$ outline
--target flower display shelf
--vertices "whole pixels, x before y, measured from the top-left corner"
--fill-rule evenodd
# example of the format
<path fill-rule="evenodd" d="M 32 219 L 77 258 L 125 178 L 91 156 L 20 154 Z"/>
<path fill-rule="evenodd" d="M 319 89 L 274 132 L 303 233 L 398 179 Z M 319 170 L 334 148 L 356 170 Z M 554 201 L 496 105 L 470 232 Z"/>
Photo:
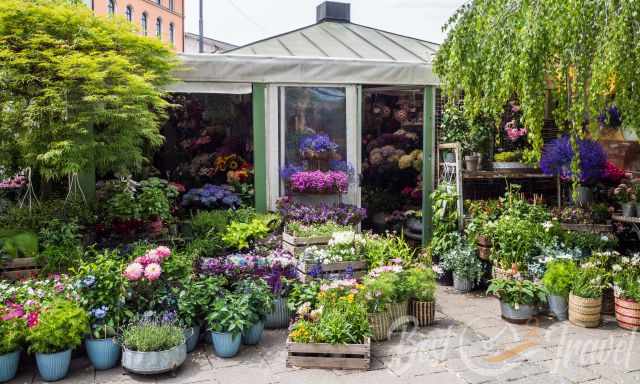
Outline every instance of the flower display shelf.
<path fill-rule="evenodd" d="M 284 250 L 290 253 L 295 257 L 301 255 L 307 247 L 313 246 L 324 247 L 328 246 L 329 241 L 331 240 L 331 236 L 305 237 L 297 237 L 284 232 L 282 236 L 282 245 Z"/>
<path fill-rule="evenodd" d="M 303 282 L 307 281 L 312 278 L 327 278 L 334 274 L 343 277 L 349 269 L 352 277 L 357 279 L 364 276 L 367 272 L 367 261 L 348 261 L 320 264 L 321 270 L 317 275 L 312 277 L 311 275 L 318 265 L 310 262 L 302 261 L 298 263 L 299 279 Z"/>
<path fill-rule="evenodd" d="M 371 343 L 370 338 L 367 338 L 363 344 L 334 344 L 316 343 L 297 343 L 287 340 L 287 358 L 286 363 L 287 367 L 339 369 L 368 370 L 370 366 L 371 348 Z"/>
<path fill-rule="evenodd" d="M 39 273 L 40 267 L 37 262 L 35 258 L 17 258 L 9 261 L 0 268 L 0 277 L 5 278 L 11 280 L 18 280 L 29 277 Z"/>

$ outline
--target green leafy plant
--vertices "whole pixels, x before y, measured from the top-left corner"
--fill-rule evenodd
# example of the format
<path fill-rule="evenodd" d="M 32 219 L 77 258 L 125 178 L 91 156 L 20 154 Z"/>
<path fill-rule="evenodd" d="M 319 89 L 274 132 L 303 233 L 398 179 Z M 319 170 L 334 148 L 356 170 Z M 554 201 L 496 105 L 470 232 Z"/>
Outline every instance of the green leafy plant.
<path fill-rule="evenodd" d="M 191 218 L 191 224 L 194 236 L 199 237 L 210 237 L 208 236 L 224 233 L 229 223 L 229 214 L 227 211 L 219 210 L 214 210 L 212 211 L 200 211 Z"/>
<path fill-rule="evenodd" d="M 311 280 L 309 283 L 305 283 L 294 281 L 287 297 L 287 307 L 291 312 L 295 312 L 305 303 L 309 303 L 310 308 L 315 308 L 317 304 L 318 300 L 317 296 L 320 291 L 320 283 L 316 280 Z"/>
<path fill-rule="evenodd" d="M 11 353 L 17 351 L 23 347 L 26 338 L 27 330 L 27 324 L 24 318 L 20 317 L 13 317 L 0 320 L 0 355 Z M 3 317 L 9 314 L 10 309 L 2 308 L 0 310 L 0 314 Z"/>
<path fill-rule="evenodd" d="M 574 295 L 583 298 L 598 298 L 602 296 L 603 291 L 606 286 L 604 276 L 607 271 L 590 262 L 585 262 L 577 269 L 573 275 L 573 282 L 571 292 Z"/>
<path fill-rule="evenodd" d="M 262 219 L 256 218 L 247 223 L 244 223 L 236 221 L 231 222 L 222 238 L 226 246 L 234 249 L 241 250 L 249 248 L 250 241 L 265 237 L 269 232 L 268 222 Z"/>
<path fill-rule="evenodd" d="M 635 255 L 632 257 L 622 257 L 617 264 L 612 265 L 613 276 L 614 292 L 616 296 L 626 300 L 634 301 L 640 304 L 640 256 Z"/>
<path fill-rule="evenodd" d="M 577 271 L 577 267 L 573 261 L 558 260 L 557 261 L 553 261 L 547 264 L 547 267 L 543 277 L 542 282 L 546 290 L 552 295 L 567 297 L 571 289 L 574 275 Z"/>
<path fill-rule="evenodd" d="M 497 162 L 518 162 L 523 159 L 522 158 L 522 152 L 517 151 L 513 152 L 506 152 L 496 153 L 494 156 L 494 160 Z"/>
<path fill-rule="evenodd" d="M 508 304 L 518 310 L 521 305 L 536 305 L 540 303 L 546 302 L 546 292 L 540 285 L 528 280 L 502 279 L 493 279 L 487 291 L 487 294 L 495 295 L 503 302 Z"/>
<path fill-rule="evenodd" d="M 275 298 L 270 287 L 264 279 L 258 278 L 246 278 L 248 279 L 241 280 L 233 285 L 234 291 L 239 294 L 246 295 L 248 298 L 249 304 L 252 314 L 251 318 L 249 320 L 252 324 L 261 321 L 265 321 L 267 315 L 273 311 Z"/>
<path fill-rule="evenodd" d="M 183 324 L 188 327 L 196 325 L 205 318 L 208 311 L 221 296 L 226 292 L 224 288 L 227 284 L 226 278 L 220 276 L 209 276 L 205 277 L 191 277 L 180 286 L 173 289 L 174 293 L 177 298 L 178 317 Z"/>
<path fill-rule="evenodd" d="M 211 331 L 222 333 L 229 333 L 235 336 L 241 333 L 252 325 L 251 321 L 254 315 L 250 306 L 250 300 L 249 296 L 240 294 L 226 294 L 225 296 L 216 300 L 208 311 L 206 319 Z"/>
<path fill-rule="evenodd" d="M 8 257 L 13 259 L 19 257 L 35 257 L 38 252 L 38 246 L 39 244 L 37 235 L 31 232 L 25 232 L 8 230 L 0 233 L 0 237 L 3 241 L 3 251 Z"/>
<path fill-rule="evenodd" d="M 410 297 L 418 301 L 430 302 L 435 300 L 436 283 L 435 274 L 432 269 L 421 266 L 416 266 L 405 271 L 404 278 L 406 282 L 406 286 Z"/>
<path fill-rule="evenodd" d="M 123 347 L 131 351 L 146 352 L 156 352 L 169 350 L 182 344 L 185 342 L 184 332 L 181 328 L 173 324 L 146 320 L 140 320 L 129 325 L 123 330 L 122 337 L 122 343 Z"/>
<path fill-rule="evenodd" d="M 396 302 L 396 289 L 400 279 L 399 275 L 393 272 L 385 272 L 376 277 L 368 276 L 364 279 L 362 288 L 359 292 L 360 296 L 367 305 L 367 311 L 370 313 L 384 312 L 389 304 Z"/>
<path fill-rule="evenodd" d="M 480 261 L 476 254 L 474 249 L 468 244 L 463 242 L 443 256 L 441 264 L 444 269 L 452 272 L 461 279 L 467 280 L 478 283 L 484 274 L 484 270 Z"/>
<path fill-rule="evenodd" d="M 417 250 L 413 248 L 405 241 L 403 237 L 389 234 L 383 235 L 366 235 L 364 238 L 364 243 L 362 247 L 362 252 L 368 263 L 369 268 L 374 268 L 386 265 L 392 260 L 400 260 L 403 264 L 408 265 L 412 263 L 416 256 Z"/>
<path fill-rule="evenodd" d="M 335 232 L 347 232 L 352 230 L 352 228 L 348 226 L 342 226 L 332 222 L 328 222 L 308 225 L 298 222 L 293 221 L 287 223 L 285 227 L 285 232 L 293 236 L 300 237 L 322 237 L 331 236 Z"/>
<path fill-rule="evenodd" d="M 61 352 L 79 346 L 89 330 L 89 319 L 85 310 L 78 304 L 67 300 L 57 299 L 43 307 L 39 315 L 36 325 L 30 329 L 26 339 L 29 344 L 29 352 L 34 353 L 43 353 L 47 354 Z"/>

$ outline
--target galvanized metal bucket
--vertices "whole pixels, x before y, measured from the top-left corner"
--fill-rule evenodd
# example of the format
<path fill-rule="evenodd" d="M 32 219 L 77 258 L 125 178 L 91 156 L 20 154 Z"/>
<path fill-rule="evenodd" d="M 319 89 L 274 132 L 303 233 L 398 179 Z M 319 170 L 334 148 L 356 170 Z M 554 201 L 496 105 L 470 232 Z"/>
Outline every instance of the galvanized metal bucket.
<path fill-rule="evenodd" d="M 270 329 L 283 329 L 289 327 L 289 321 L 291 316 L 290 312 L 287 307 L 287 298 L 280 297 L 274 300 L 274 309 L 271 313 L 267 315 L 265 323 L 265 328 Z"/>
<path fill-rule="evenodd" d="M 146 352 L 133 351 L 123 348 L 122 361 L 122 366 L 128 371 L 139 374 L 156 374 L 168 372 L 175 370 L 183 364 L 186 358 L 187 352 L 186 342 L 182 344 L 166 351 Z"/>
<path fill-rule="evenodd" d="M 472 290 L 474 285 L 473 281 L 466 279 L 460 278 L 455 272 L 453 275 L 454 288 L 458 291 L 462 293 L 470 292 Z"/>
<path fill-rule="evenodd" d="M 549 295 L 548 298 L 549 309 L 551 313 L 555 316 L 557 320 L 562 321 L 567 320 L 568 316 L 568 301 L 567 297 L 555 295 Z"/>
<path fill-rule="evenodd" d="M 501 301 L 501 305 L 502 317 L 507 320 L 513 321 L 520 322 L 526 321 L 530 319 L 534 316 L 536 312 L 536 308 L 534 306 L 525 304 L 519 305 L 517 309 L 508 303 Z"/>

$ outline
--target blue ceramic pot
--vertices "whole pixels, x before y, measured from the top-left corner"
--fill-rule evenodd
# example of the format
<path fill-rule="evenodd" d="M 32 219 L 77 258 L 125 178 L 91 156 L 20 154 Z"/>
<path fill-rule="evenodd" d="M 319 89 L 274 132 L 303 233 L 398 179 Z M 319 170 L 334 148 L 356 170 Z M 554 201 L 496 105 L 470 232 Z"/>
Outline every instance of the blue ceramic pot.
<path fill-rule="evenodd" d="M 242 344 L 247 345 L 257 345 L 260 341 L 263 333 L 264 327 L 264 321 L 260 321 L 252 325 L 247 331 L 243 332 L 242 339 Z"/>
<path fill-rule="evenodd" d="M 289 322 L 291 315 L 287 307 L 287 298 L 280 297 L 274 300 L 274 309 L 272 313 L 268 314 L 265 322 L 265 328 L 270 329 L 281 329 L 289 327 Z"/>
<path fill-rule="evenodd" d="M 238 352 L 240 347 L 241 341 L 241 334 L 234 335 L 230 333 L 211 332 L 211 335 L 214 349 L 217 356 L 225 358 L 229 358 L 235 356 Z"/>
<path fill-rule="evenodd" d="M 201 326 L 197 325 L 190 328 L 185 329 L 184 332 L 185 340 L 186 338 L 187 352 L 189 353 L 196 349 L 199 340 L 200 334 L 200 327 Z"/>
<path fill-rule="evenodd" d="M 37 353 L 35 356 L 37 365 L 40 375 L 44 381 L 57 381 L 63 379 L 67 374 L 70 366 L 72 350 L 70 349 L 65 351 L 51 354 Z"/>
<path fill-rule="evenodd" d="M 108 338 L 104 339 L 85 339 L 85 345 L 88 356 L 92 364 L 96 370 L 105 370 L 110 369 L 116 366 L 120 358 L 121 352 L 121 348 L 114 338 Z"/>
<path fill-rule="evenodd" d="M 0 355 L 0 382 L 4 383 L 13 379 L 16 375 L 19 364 L 21 351 L 19 350 L 14 352 L 2 355 Z"/>

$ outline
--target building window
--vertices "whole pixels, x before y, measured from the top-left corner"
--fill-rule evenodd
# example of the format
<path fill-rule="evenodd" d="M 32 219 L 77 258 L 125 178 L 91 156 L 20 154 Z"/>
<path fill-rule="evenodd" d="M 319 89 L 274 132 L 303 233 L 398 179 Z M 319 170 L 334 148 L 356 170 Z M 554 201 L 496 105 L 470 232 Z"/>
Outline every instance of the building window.
<path fill-rule="evenodd" d="M 175 42 L 175 27 L 173 23 L 170 23 L 169 28 L 169 40 L 173 45 Z"/>
<path fill-rule="evenodd" d="M 131 5 L 128 5 L 126 8 L 126 19 L 130 22 L 134 21 L 133 20 L 133 9 Z"/>
<path fill-rule="evenodd" d="M 169 10 L 174 11 L 174 0 L 169 0 L 168 2 L 168 6 Z"/>
<path fill-rule="evenodd" d="M 156 35 L 160 40 L 162 37 L 162 22 L 161 18 L 157 18 L 156 23 Z"/>
<path fill-rule="evenodd" d="M 148 19 L 147 14 L 148 13 L 144 12 L 141 17 L 141 27 L 143 35 L 147 36 L 148 34 Z"/>
<path fill-rule="evenodd" d="M 112 16 L 115 14 L 116 8 L 115 4 L 115 0 L 108 0 L 107 9 L 108 7 L 108 13 L 111 17 Z"/>

